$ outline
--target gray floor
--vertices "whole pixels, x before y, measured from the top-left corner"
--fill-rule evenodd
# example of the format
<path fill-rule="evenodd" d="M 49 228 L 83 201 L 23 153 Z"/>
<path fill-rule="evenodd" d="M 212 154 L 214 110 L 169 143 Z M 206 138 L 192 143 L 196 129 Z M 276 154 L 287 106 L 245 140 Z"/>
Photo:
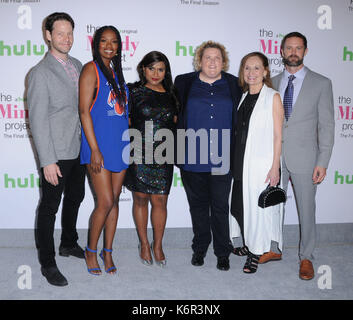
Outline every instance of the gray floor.
<path fill-rule="evenodd" d="M 301 281 L 298 276 L 298 266 L 297 247 L 288 238 L 282 260 L 261 265 L 255 274 L 249 275 L 241 271 L 246 258 L 231 255 L 230 260 L 231 268 L 227 272 L 216 270 L 216 259 L 211 246 L 206 257 L 204 267 L 195 267 L 190 264 L 191 255 L 190 242 L 192 235 L 191 230 L 185 229 L 166 230 L 164 250 L 168 260 L 166 269 L 161 269 L 155 265 L 148 267 L 141 264 L 138 257 L 136 236 L 133 230 L 118 230 L 114 254 L 114 258 L 118 268 L 118 275 L 114 276 L 106 274 L 95 276 L 88 274 L 84 260 L 71 257 L 67 258 L 57 256 L 57 264 L 69 281 L 69 285 L 63 288 L 50 286 L 41 274 L 36 251 L 33 245 L 33 230 L 2 230 L 0 232 L 1 271 L 0 276 L 0 300 L 67 300 L 78 299 L 93 300 L 97 299 L 147 300 L 228 300 L 249 299 L 260 300 L 265 299 L 302 300 L 323 299 L 334 300 L 338 299 L 347 300 L 353 299 L 353 242 L 346 241 L 341 243 L 320 241 L 315 251 L 314 267 L 316 275 L 312 281 Z M 80 245 L 85 246 L 85 230 L 80 230 Z M 56 231 L 56 243 L 58 246 L 60 233 Z M 348 230 L 352 231 L 352 226 L 348 226 Z"/>

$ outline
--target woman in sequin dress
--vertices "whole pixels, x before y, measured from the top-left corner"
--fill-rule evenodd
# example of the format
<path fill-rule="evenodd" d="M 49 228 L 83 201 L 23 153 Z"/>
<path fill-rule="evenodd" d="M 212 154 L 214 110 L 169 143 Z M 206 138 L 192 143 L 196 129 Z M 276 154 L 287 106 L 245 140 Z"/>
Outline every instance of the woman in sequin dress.
<path fill-rule="evenodd" d="M 152 51 L 145 56 L 137 67 L 140 79 L 137 83 L 130 85 L 130 112 L 131 128 L 138 130 L 141 140 L 132 147 L 132 154 L 133 162 L 128 168 L 124 184 L 133 193 L 133 214 L 139 237 L 139 253 L 142 264 L 152 265 L 152 254 L 154 257 L 155 263 L 160 266 L 165 266 L 166 262 L 162 247 L 162 242 L 167 216 L 167 201 L 171 186 L 173 175 L 173 157 L 169 152 L 174 151 L 173 144 L 167 143 L 173 141 L 173 134 L 175 127 L 178 104 L 173 85 L 169 61 L 165 55 L 156 51 Z M 153 240 L 150 246 L 147 234 L 148 214 L 148 202 L 151 202 L 151 218 L 153 229 Z M 166 129 L 169 134 L 160 141 L 156 141 L 156 133 L 161 129 Z M 160 152 L 163 148 L 165 152 Z M 137 158 L 140 153 L 140 159 Z"/>

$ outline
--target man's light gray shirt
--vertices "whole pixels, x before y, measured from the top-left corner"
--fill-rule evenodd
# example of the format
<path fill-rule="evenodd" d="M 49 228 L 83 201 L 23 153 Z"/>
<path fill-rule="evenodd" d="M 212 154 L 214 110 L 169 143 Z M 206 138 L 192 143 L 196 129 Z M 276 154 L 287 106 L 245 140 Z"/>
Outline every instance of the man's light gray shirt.
<path fill-rule="evenodd" d="M 296 77 L 293 81 L 294 90 L 293 93 L 293 101 L 292 106 L 294 106 L 297 99 L 303 83 L 305 76 L 307 72 L 307 69 L 304 65 L 304 67 L 300 69 L 300 70 L 293 74 Z M 279 91 L 283 102 L 284 96 L 284 94 L 288 84 L 288 79 L 291 74 L 285 68 L 283 74 L 280 84 Z"/>

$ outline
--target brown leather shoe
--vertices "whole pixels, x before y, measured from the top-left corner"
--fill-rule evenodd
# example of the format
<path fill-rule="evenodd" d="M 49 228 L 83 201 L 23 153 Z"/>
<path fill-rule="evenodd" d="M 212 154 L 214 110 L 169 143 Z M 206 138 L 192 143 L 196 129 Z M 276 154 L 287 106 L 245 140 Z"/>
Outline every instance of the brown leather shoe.
<path fill-rule="evenodd" d="M 307 259 L 303 259 L 300 264 L 300 268 L 299 275 L 300 279 L 305 280 L 311 280 L 314 276 L 314 271 L 313 266 L 311 261 Z"/>
<path fill-rule="evenodd" d="M 263 264 L 268 262 L 271 261 L 281 260 L 282 254 L 275 253 L 271 251 L 268 252 L 263 254 L 260 258 L 258 263 Z"/>

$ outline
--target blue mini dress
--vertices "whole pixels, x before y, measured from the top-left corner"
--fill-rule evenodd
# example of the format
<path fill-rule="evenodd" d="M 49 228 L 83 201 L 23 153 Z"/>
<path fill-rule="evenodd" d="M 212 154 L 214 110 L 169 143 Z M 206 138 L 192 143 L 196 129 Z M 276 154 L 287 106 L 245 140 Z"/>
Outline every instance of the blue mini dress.
<path fill-rule="evenodd" d="M 92 62 L 95 68 L 97 77 L 97 90 L 95 99 L 91 107 L 90 112 L 93 124 L 95 134 L 99 149 L 103 157 L 105 169 L 114 172 L 119 172 L 128 168 L 129 155 L 130 151 L 129 148 L 128 119 L 128 105 L 124 114 L 124 108 L 120 106 L 114 96 L 112 89 L 103 73 L 96 62 Z M 85 135 L 83 128 L 81 130 L 81 143 L 80 160 L 81 164 L 90 164 L 91 160 L 91 150 Z M 126 95 L 128 98 L 128 89 L 125 85 Z M 115 79 L 117 79 L 117 75 L 114 73 Z M 125 131 L 125 139 L 122 138 Z M 123 158 L 123 152 L 125 155 Z"/>

